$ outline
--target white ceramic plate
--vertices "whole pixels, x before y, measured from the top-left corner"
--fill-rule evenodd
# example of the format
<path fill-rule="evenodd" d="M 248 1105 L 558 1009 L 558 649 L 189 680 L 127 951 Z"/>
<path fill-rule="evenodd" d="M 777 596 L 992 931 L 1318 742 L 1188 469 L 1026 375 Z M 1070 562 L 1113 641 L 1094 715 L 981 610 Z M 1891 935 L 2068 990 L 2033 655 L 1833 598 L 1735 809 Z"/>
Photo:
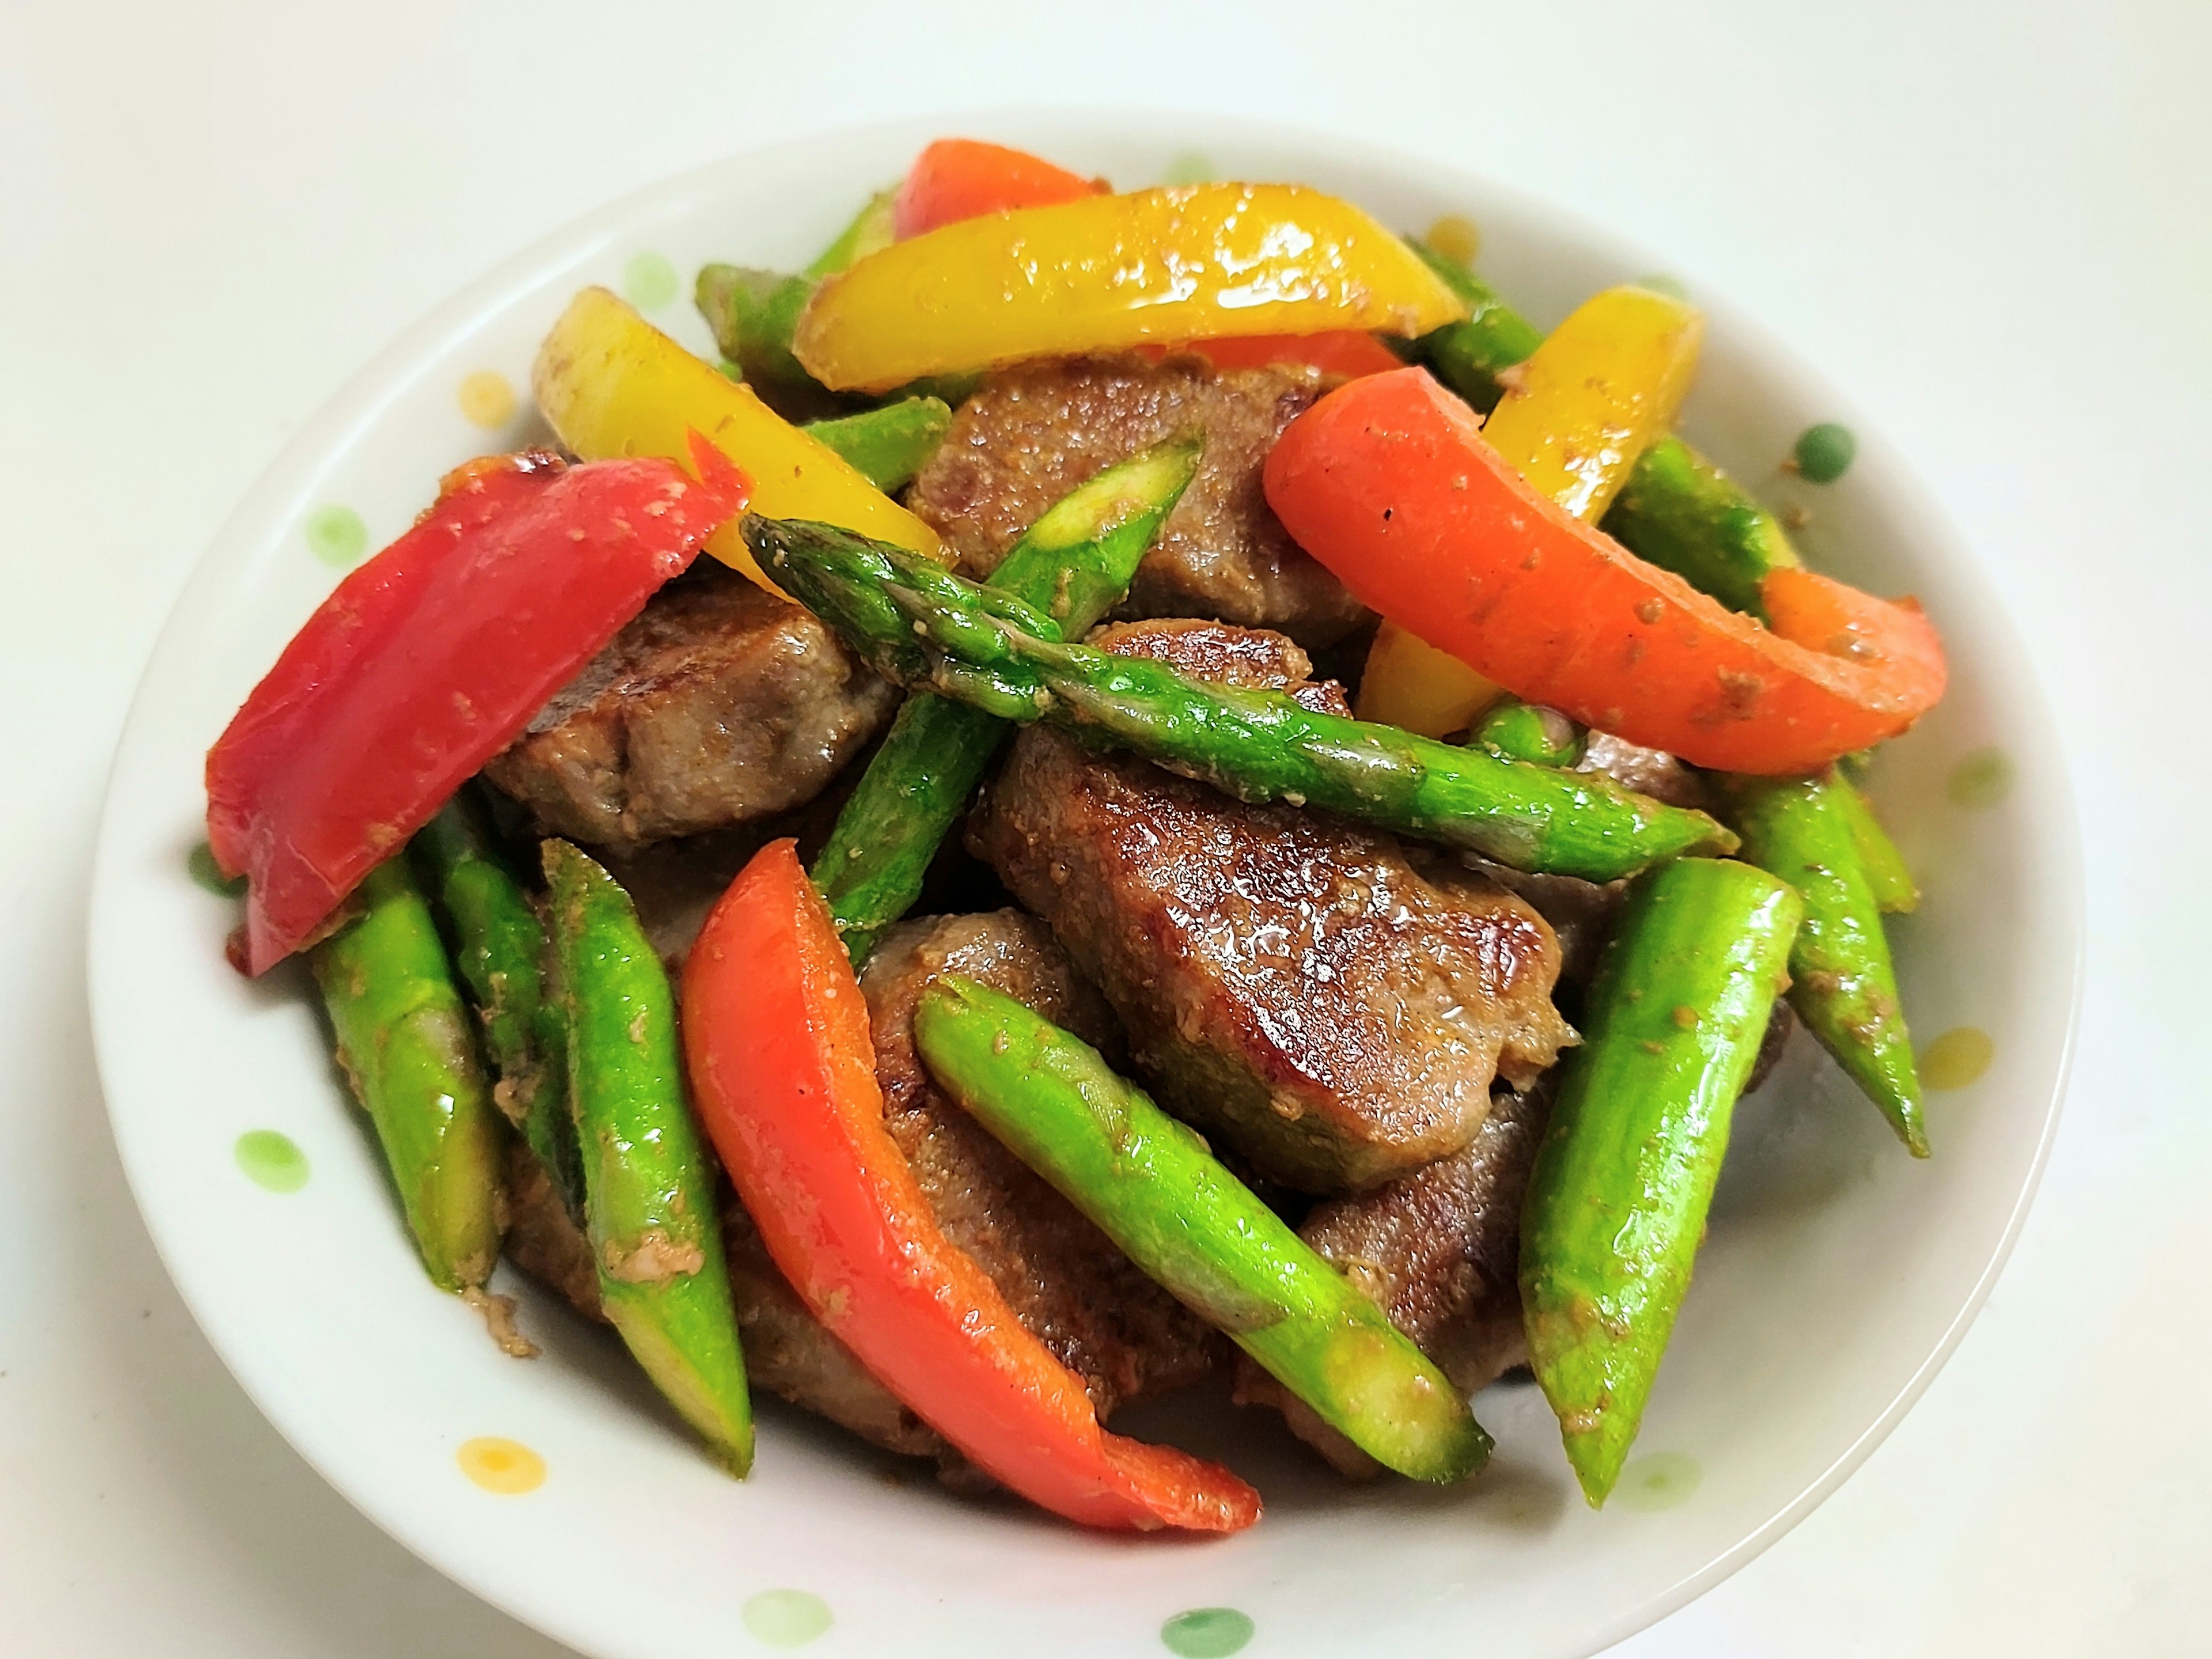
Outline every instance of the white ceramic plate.
<path fill-rule="evenodd" d="M 99 1051 L 118 1143 L 153 1237 L 200 1324 L 271 1422 L 341 1492 L 417 1553 L 499 1606 L 590 1654 L 644 1659 L 801 1644 L 825 1654 L 1340 1655 L 1351 1651 L 1586 1655 L 1651 1621 L 1744 1564 L 1835 1487 L 1917 1398 L 1981 1304 L 2023 1218 L 2055 1120 L 2074 1017 L 2081 908 L 2073 814 L 2039 696 L 1989 589 L 1921 488 L 1822 380 L 1710 295 L 1706 362 L 1684 420 L 1691 438 L 1775 504 L 1811 508 L 1803 545 L 1823 568 L 1881 592 L 1920 593 L 1948 636 L 1954 678 L 1946 703 L 1886 757 L 1875 793 L 1927 886 L 1926 904 L 1896 927 L 1906 1001 L 1919 1034 L 1985 1033 L 1994 1056 L 1977 1081 L 1930 1097 L 1935 1161 L 1917 1166 L 1808 1042 L 1742 1113 L 1698 1274 L 1620 1494 L 1601 1516 L 1581 1504 L 1537 1390 L 1495 1388 L 1478 1405 L 1500 1445 L 1490 1471 L 1461 1491 L 1338 1484 L 1266 1418 L 1212 1410 L 1152 1422 L 1234 1462 L 1266 1495 L 1266 1521 L 1231 1540 L 1100 1538 L 1011 1505 L 960 1502 L 797 1413 L 765 1408 L 756 1475 L 739 1486 L 713 1471 L 611 1341 L 524 1288 L 524 1323 L 548 1348 L 531 1364 L 500 1357 L 473 1314 L 429 1288 L 408 1248 L 371 1145 L 343 1100 L 302 975 L 244 981 L 221 958 L 235 907 L 187 878 L 187 855 L 200 840 L 202 753 L 356 547 L 382 545 L 427 501 L 443 468 L 530 434 L 529 414 L 501 416 L 501 390 L 524 391 L 535 343 L 577 286 L 624 287 L 680 339 L 709 349 L 684 290 L 705 259 L 797 267 L 942 124 L 878 128 L 719 163 L 594 214 L 476 284 L 385 353 L 290 444 L 209 550 L 158 645 L 120 744 L 98 853 L 89 962 Z M 1650 258 L 1460 171 L 1243 123 L 1040 113 L 981 120 L 974 129 L 1133 185 L 1179 172 L 1314 182 L 1409 228 L 1461 213 L 1480 225 L 1485 275 L 1543 325 L 1605 284 L 1664 273 Z M 549 1478 L 526 1496 L 496 1495 L 465 1479 L 458 1450 L 481 1436 L 507 1437 L 543 1456 Z M 1843 479 L 1816 488 L 1778 468 L 1798 432 L 1825 420 L 1855 428 L 1858 458 Z M 239 1137 L 265 1129 L 301 1148 L 312 1175 L 288 1193 L 248 1180 Z"/>

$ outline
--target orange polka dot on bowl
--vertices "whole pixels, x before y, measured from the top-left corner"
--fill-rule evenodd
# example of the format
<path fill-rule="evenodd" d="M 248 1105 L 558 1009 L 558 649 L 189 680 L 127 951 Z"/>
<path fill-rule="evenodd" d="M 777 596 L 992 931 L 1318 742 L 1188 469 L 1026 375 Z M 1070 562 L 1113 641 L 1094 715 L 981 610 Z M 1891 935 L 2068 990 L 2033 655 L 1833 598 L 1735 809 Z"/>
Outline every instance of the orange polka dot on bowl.
<path fill-rule="evenodd" d="M 504 426 L 514 417 L 519 403 L 514 390 L 506 377 L 495 371 L 480 370 L 464 377 L 458 390 L 458 403 L 464 417 L 477 428 L 491 429 Z"/>

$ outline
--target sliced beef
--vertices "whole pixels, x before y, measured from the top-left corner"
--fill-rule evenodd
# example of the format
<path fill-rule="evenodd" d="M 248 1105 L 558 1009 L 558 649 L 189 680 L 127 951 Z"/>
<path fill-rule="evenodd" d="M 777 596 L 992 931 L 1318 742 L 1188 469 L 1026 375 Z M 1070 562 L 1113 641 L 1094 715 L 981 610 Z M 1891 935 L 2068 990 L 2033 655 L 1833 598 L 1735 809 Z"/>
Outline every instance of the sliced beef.
<path fill-rule="evenodd" d="M 1526 1358 L 1518 1273 L 1520 1209 L 1547 1114 L 1548 1090 L 1542 1085 L 1527 1093 L 1500 1092 L 1474 1140 L 1462 1151 L 1364 1196 L 1322 1203 L 1299 1229 L 1301 1237 L 1366 1291 L 1464 1395 L 1471 1395 Z M 1346 1474 L 1372 1473 L 1375 1464 L 1249 1360 L 1240 1358 L 1236 1398 L 1241 1402 L 1277 1405 L 1295 1431 Z"/>
<path fill-rule="evenodd" d="M 1583 754 L 1576 769 L 1579 772 L 1602 774 L 1626 787 L 1673 805 L 1702 810 L 1711 805 L 1710 795 L 1699 775 L 1671 753 L 1632 744 L 1610 734 L 1593 730 L 1588 734 Z"/>
<path fill-rule="evenodd" d="M 1102 1417 L 1130 1399 L 1194 1382 L 1211 1368 L 1223 1350 L 1206 1326 L 1143 1274 L 1102 1232 L 938 1089 L 915 1048 L 911 1022 L 923 989 L 940 974 L 958 974 L 992 986 L 1109 1052 L 1120 1048 L 1113 1016 L 1096 990 L 1083 981 L 1042 925 L 1017 911 L 930 919 L 904 923 L 884 935 L 862 973 L 889 1129 L 923 1188 L 945 1237 L 984 1267 L 1024 1325 L 1085 1381 Z"/>
<path fill-rule="evenodd" d="M 484 769 L 492 783 L 528 806 L 547 830 L 588 843 L 620 848 L 756 820 L 811 799 L 878 729 L 896 705 L 895 690 L 863 667 L 812 615 L 705 558 L 668 586 L 535 718 L 523 737 Z"/>
<path fill-rule="evenodd" d="M 1281 629 L 1310 646 L 1322 647 L 1349 633 L 1366 615 L 1335 579 L 1291 541 L 1263 499 L 1261 465 L 1283 428 L 1317 398 L 1324 384 L 1316 371 L 1280 367 L 1217 371 L 1197 357 L 1175 356 L 1156 365 L 1133 356 L 1031 363 L 999 374 L 959 409 L 948 437 L 911 486 L 908 504 L 941 534 L 969 575 L 988 575 L 1019 534 L 1060 497 L 1106 466 L 1189 428 L 1204 428 L 1207 447 L 1199 471 L 1139 568 L 1121 615 L 1205 617 Z"/>
<path fill-rule="evenodd" d="M 1264 1177 L 1306 1192 L 1368 1190 L 1468 1146 L 1487 1114 L 1493 1074 L 1525 1085 L 1572 1036 L 1550 1000 L 1560 960 L 1553 932 L 1525 902 L 1468 875 L 1441 883 L 1417 872 L 1393 836 L 1284 805 L 1249 806 L 1134 758 L 1093 755 L 1065 734 L 1037 726 L 1024 730 L 969 821 L 969 842 L 1024 905 L 1045 919 L 1080 969 L 1099 984 L 1129 1030 L 1134 1061 L 1167 1105 L 1224 1143 Z M 1093 641 L 1112 652 L 1160 657 L 1198 675 L 1282 686 L 1317 706 L 1342 705 L 1337 688 L 1303 685 L 1304 653 L 1281 636 L 1184 622 L 1109 628 Z"/>

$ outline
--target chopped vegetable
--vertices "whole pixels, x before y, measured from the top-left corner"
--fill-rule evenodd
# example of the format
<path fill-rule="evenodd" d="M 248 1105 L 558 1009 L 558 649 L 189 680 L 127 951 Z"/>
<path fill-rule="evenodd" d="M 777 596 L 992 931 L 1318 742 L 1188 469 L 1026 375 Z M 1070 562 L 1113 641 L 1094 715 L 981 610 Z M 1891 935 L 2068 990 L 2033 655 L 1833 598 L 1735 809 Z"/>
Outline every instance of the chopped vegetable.
<path fill-rule="evenodd" d="M 402 857 L 378 865 L 359 883 L 354 915 L 313 949 L 309 958 L 336 1036 L 338 1059 L 356 1099 L 372 1121 L 413 1240 L 429 1276 L 441 1288 L 455 1292 L 483 1285 L 495 1262 L 501 1243 L 502 1127 L 476 1053 L 471 1024 L 432 917 Z"/>
<path fill-rule="evenodd" d="M 1707 767 L 1761 775 L 1798 775 L 1903 731 L 1940 697 L 1947 677 L 1940 641 L 1915 604 L 1882 601 L 1798 568 L 1773 569 L 1763 585 L 1771 630 L 1639 559 L 1540 495 L 1485 440 L 1471 411 L 1418 368 L 1347 383 L 1292 422 L 1265 464 L 1267 499 L 1296 540 L 1340 577 L 1357 597 L 1528 701 L 1554 706 L 1583 723 Z"/>
<path fill-rule="evenodd" d="M 1468 315 L 1419 337 L 1405 349 L 1413 360 L 1428 364 L 1439 379 L 1480 411 L 1488 414 L 1504 393 L 1507 373 L 1537 350 L 1545 337 L 1462 264 L 1425 243 L 1414 241 L 1413 250 L 1439 276 L 1468 308 Z"/>
<path fill-rule="evenodd" d="M 473 999 L 488 1052 L 499 1079 L 493 1099 L 535 1155 L 572 1221 L 580 1227 L 584 1221 L 582 1169 L 568 1098 L 562 1020 L 555 1001 L 544 994 L 542 968 L 546 945 L 545 930 L 535 905 L 495 848 L 467 790 L 447 803 L 414 837 L 410 848 L 447 941 L 453 961 Z"/>
<path fill-rule="evenodd" d="M 1083 177 L 1022 150 L 970 139 L 950 138 L 935 141 L 922 150 L 897 191 L 891 211 L 895 236 L 901 241 L 965 219 L 1012 210 L 1048 206 L 1106 192 L 1105 181 Z"/>
<path fill-rule="evenodd" d="M 1778 520 L 1712 464 L 1672 435 L 1660 439 L 1644 453 L 1601 526 L 1638 557 L 1680 575 L 1728 607 L 1765 620 L 1760 586 L 1770 570 L 1800 564 L 1799 557 Z"/>
<path fill-rule="evenodd" d="M 1305 335 L 1264 335 L 1194 340 L 1170 347 L 1144 349 L 1155 360 L 1173 352 L 1190 352 L 1221 369 L 1254 368 L 1278 365 L 1311 368 L 1325 374 L 1352 378 L 1393 370 L 1401 366 L 1398 356 L 1371 333 L 1353 330 L 1340 330 Z"/>
<path fill-rule="evenodd" d="M 996 753 L 1006 726 L 994 715 L 917 688 L 902 706 L 888 737 L 842 811 L 812 872 L 856 965 L 866 957 L 879 932 L 904 915 L 919 896 L 929 864 Z M 1135 569 L 1196 471 L 1203 439 L 1194 434 L 1157 445 L 1097 474 L 1042 515 L 1009 550 L 988 584 L 1036 608 L 1053 638 L 1082 635 L 1121 598 Z"/>
<path fill-rule="evenodd" d="M 908 483 L 943 441 L 951 427 L 951 411 L 944 400 L 933 397 L 916 397 L 837 419 L 813 422 L 804 428 L 808 435 L 827 446 L 887 494 Z"/>
<path fill-rule="evenodd" d="M 927 554 L 937 552 L 937 535 L 825 445 L 775 415 L 748 388 L 732 381 L 647 323 L 635 311 L 605 289 L 589 288 L 579 294 L 541 345 L 532 379 L 539 406 L 564 444 L 583 457 L 681 454 L 690 430 L 701 432 L 753 479 L 755 504 L 764 509 L 830 522 Z M 761 577 L 740 537 L 726 529 L 708 539 L 706 550 L 757 580 Z"/>
<path fill-rule="evenodd" d="M 307 940 L 367 872 L 399 848 L 473 773 L 519 735 L 532 717 L 746 501 L 745 479 L 702 443 L 697 483 L 669 461 L 639 458 L 568 468 L 544 453 L 480 462 L 449 475 L 434 508 L 399 538 L 344 580 L 296 635 L 208 753 L 209 845 L 225 875 L 250 874 L 246 960 L 258 975 Z"/>
<path fill-rule="evenodd" d="M 1880 822 L 1865 794 L 1847 779 L 1839 777 L 1834 797 L 1849 820 L 1860 862 L 1883 913 L 1909 913 L 1917 908 L 1921 896 L 1906 860 Z"/>
<path fill-rule="evenodd" d="M 748 387 L 774 404 L 775 412 L 792 418 L 830 415 L 850 404 L 819 386 L 791 354 L 791 341 L 797 321 L 818 284 L 816 279 L 755 268 L 712 264 L 702 267 L 694 287 L 695 303 L 714 332 L 718 349 L 736 368 Z"/>
<path fill-rule="evenodd" d="M 543 849 L 560 1011 L 564 1019 L 570 1100 L 583 1155 L 588 1237 L 597 1270 L 601 1305 L 643 1369 L 730 1473 L 743 1477 L 753 1461 L 753 1430 L 746 1376 L 726 1269 L 713 1174 L 686 1099 L 672 987 L 625 892 L 599 865 L 567 842 L 549 839 Z"/>
<path fill-rule="evenodd" d="M 1703 332 L 1702 316 L 1677 300 L 1642 289 L 1624 286 L 1603 292 L 1582 305 L 1528 357 L 1481 429 L 1499 458 L 1520 472 L 1528 489 L 1577 518 L 1593 522 L 1603 514 L 1643 451 L 1670 426 L 1693 375 Z M 1464 729 L 1499 694 L 1498 687 L 1468 664 L 1425 641 L 1417 628 L 1398 629 L 1387 612 L 1358 692 L 1361 716 L 1439 737 Z M 1441 584 L 1455 573 L 1438 571 Z"/>
<path fill-rule="evenodd" d="M 1113 1072 L 1096 1050 L 1012 999 L 969 980 L 950 975 L 925 993 L 915 1017 L 915 1040 L 927 1066 L 954 1098 L 1093 1221 L 1146 1273 L 1234 1340 L 1332 1426 L 1385 1466 L 1416 1479 L 1444 1484 L 1464 1478 L 1486 1462 L 1492 1443 L 1443 1374 L 1392 1325 L 1387 1315 L 1209 1154 L 1202 1140 Z"/>
<path fill-rule="evenodd" d="M 1795 886 L 1804 899 L 1804 921 L 1790 954 L 1791 1002 L 1797 1013 L 1884 1115 L 1913 1157 L 1929 1156 L 1920 1087 L 1876 894 L 1861 860 L 1850 805 L 1850 785 L 1832 774 L 1797 780 L 1732 779 L 1729 792 L 1732 818 L 1744 838 L 1743 857 Z"/>
<path fill-rule="evenodd" d="M 1633 1440 L 1691 1274 L 1728 1137 L 1733 1109 L 1758 1054 L 1802 906 L 1785 883 L 1743 863 L 1685 858 L 1651 874 L 1633 889 L 1589 995 L 1582 1047 L 1571 1052 L 1528 1184 L 1522 1219 L 1521 1285 L 1532 1367 L 1561 1424 L 1565 1449 L 1589 1502 L 1601 1505 L 1614 1484 Z"/>
<path fill-rule="evenodd" d="M 1417 335 L 1462 314 L 1459 301 L 1404 245 L 1348 203 L 1301 186 L 1222 184 L 1150 190 L 963 221 L 874 255 L 824 283 L 799 323 L 794 353 L 815 379 L 833 388 L 887 388 L 913 379 L 1040 356 L 1250 334 L 1308 334 L 1346 328 Z"/>
<path fill-rule="evenodd" d="M 975 586 L 905 551 L 824 526 L 747 518 L 744 530 L 765 565 L 884 676 L 1021 723 L 1045 718 L 1252 801 L 1282 799 L 1477 851 L 1516 867 L 1608 880 L 1685 852 L 1732 849 L 1735 838 L 1705 814 L 1660 805 L 1596 777 L 1559 772 L 1303 708 L 1288 695 L 1195 682 L 1162 665 L 1045 639 L 1049 622 L 1013 596 Z"/>
<path fill-rule="evenodd" d="M 887 247 L 896 239 L 894 220 L 895 191 L 886 190 L 872 195 L 846 228 L 805 270 L 804 276 L 817 280 L 838 273 L 860 259 Z"/>
<path fill-rule="evenodd" d="M 1041 1506 L 1081 1523 L 1106 1528 L 1238 1531 L 1259 1517 L 1259 1497 L 1228 1471 L 1170 1448 L 1133 1442 L 1101 1431 L 1082 1382 L 1022 1326 L 988 1275 L 945 1240 L 919 1186 L 884 1126 L 864 1001 L 830 918 L 787 839 L 763 848 L 715 905 L 685 964 L 683 989 L 684 1035 L 693 1085 L 712 1138 L 772 1257 L 808 1308 L 877 1378 L 986 1473 Z"/>
<path fill-rule="evenodd" d="M 1583 757 L 1583 732 L 1557 710 L 1528 704 L 1508 695 L 1493 704 L 1471 734 L 1468 741 L 1512 759 L 1558 767 L 1572 767 Z"/>

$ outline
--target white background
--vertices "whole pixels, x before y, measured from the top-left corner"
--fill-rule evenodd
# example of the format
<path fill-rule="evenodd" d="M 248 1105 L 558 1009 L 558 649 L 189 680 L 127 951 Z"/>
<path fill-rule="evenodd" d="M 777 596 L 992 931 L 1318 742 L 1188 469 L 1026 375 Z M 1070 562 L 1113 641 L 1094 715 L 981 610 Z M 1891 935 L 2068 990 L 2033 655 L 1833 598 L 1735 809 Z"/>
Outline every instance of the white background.
<path fill-rule="evenodd" d="M 1627 1656 L 2198 1655 L 2212 1650 L 2212 1321 L 2206 1318 L 2212 1103 L 2200 990 L 2211 925 L 2203 721 L 2212 647 L 2212 9 L 2200 0 L 1990 3 L 1292 3 L 781 4 L 85 3 L 0 4 L 0 1650 L 10 1655 L 546 1658 L 561 1651 L 423 1569 L 350 1511 L 264 1425 L 189 1323 L 135 1215 L 108 1136 L 88 1042 L 82 930 L 89 843 L 106 763 L 142 659 L 200 548 L 280 443 L 374 350 L 454 287 L 581 211 L 659 176 L 750 145 L 878 115 L 1061 101 L 1206 108 L 1290 118 L 1466 164 L 1617 228 L 1790 338 L 1915 459 L 1983 558 L 2045 674 L 2081 803 L 2092 906 L 2086 1020 L 2064 1129 L 2018 1254 L 1965 1346 L 1900 1430 L 1823 1510 L 1735 1580 L 1616 1651 Z"/>

